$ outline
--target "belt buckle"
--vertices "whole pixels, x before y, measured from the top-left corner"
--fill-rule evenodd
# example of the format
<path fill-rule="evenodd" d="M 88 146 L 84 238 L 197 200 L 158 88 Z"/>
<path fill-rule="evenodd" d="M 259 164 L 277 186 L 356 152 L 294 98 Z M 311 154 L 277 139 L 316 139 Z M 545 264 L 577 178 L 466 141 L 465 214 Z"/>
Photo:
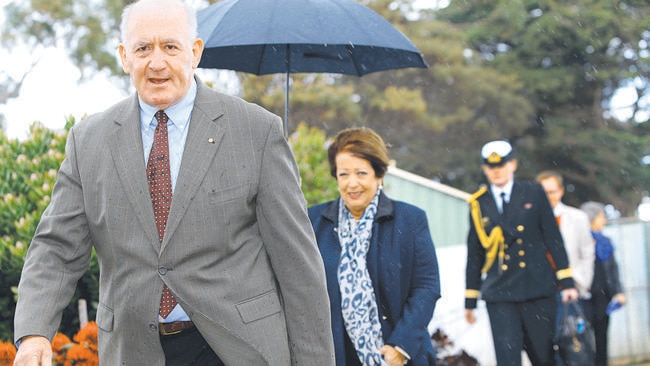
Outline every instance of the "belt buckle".
<path fill-rule="evenodd" d="M 183 329 L 178 330 L 174 331 L 167 332 L 164 327 L 159 327 L 159 331 L 161 335 L 166 336 L 179 334 Z"/>
<path fill-rule="evenodd" d="M 189 321 L 187 322 L 181 322 L 163 323 L 159 324 L 159 333 L 164 336 L 166 336 L 178 334 L 187 329 L 191 328 L 193 324 Z M 169 326 L 170 330 L 167 330 L 167 326 Z"/>

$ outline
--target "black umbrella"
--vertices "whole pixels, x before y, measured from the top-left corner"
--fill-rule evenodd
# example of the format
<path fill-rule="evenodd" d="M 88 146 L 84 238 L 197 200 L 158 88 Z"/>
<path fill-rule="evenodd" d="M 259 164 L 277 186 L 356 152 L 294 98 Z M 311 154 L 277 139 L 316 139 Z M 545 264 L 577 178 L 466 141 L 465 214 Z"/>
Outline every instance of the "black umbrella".
<path fill-rule="evenodd" d="M 288 132 L 289 100 L 289 73 L 296 72 L 340 73 L 360 76 L 377 71 L 413 67 L 428 68 L 419 50 L 400 32 L 376 12 L 352 0 L 225 0 L 214 4 L 198 12 L 198 36 L 204 40 L 205 48 L 199 67 L 236 70 L 259 75 L 277 73 L 286 73 L 285 132 Z"/>

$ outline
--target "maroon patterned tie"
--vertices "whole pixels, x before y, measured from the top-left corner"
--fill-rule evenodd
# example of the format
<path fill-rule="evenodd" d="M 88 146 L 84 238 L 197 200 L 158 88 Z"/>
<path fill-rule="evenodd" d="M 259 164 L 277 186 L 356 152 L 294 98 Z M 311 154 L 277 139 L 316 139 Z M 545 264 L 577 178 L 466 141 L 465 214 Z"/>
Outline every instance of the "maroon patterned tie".
<path fill-rule="evenodd" d="M 167 127 L 168 117 L 161 109 L 154 115 L 157 121 L 157 125 L 155 130 L 153 143 L 147 165 L 147 175 L 152 203 L 160 241 L 163 240 L 165 228 L 172 200 L 172 189 L 170 173 L 169 148 Z M 165 284 L 161 298 L 159 314 L 165 319 L 175 306 L 177 302 L 173 295 Z"/>

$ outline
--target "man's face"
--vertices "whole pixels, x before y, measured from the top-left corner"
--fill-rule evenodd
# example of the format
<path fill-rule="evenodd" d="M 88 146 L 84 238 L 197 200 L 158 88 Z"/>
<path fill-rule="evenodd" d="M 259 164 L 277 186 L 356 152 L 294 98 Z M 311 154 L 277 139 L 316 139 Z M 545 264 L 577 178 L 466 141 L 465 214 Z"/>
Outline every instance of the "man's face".
<path fill-rule="evenodd" d="M 543 187 L 548 199 L 551 206 L 553 209 L 561 201 L 564 191 L 563 187 L 561 187 L 557 179 L 553 177 L 548 177 L 548 178 L 541 180 L 540 183 Z"/>
<path fill-rule="evenodd" d="M 184 8 L 157 7 L 152 9 L 148 7 L 134 7 L 129 18 L 124 43 L 119 45 L 119 51 L 124 71 L 129 75 L 139 95 L 144 102 L 161 110 L 168 108 L 182 99 L 189 89 L 193 76 L 193 71 L 198 65 L 203 49 L 203 42 L 199 39 L 192 40 Z"/>
<path fill-rule="evenodd" d="M 514 179 L 514 174 L 517 168 L 517 160 L 510 160 L 500 166 L 491 166 L 484 164 L 482 166 L 483 171 L 489 183 L 494 185 L 498 187 L 503 187 L 510 181 Z"/>

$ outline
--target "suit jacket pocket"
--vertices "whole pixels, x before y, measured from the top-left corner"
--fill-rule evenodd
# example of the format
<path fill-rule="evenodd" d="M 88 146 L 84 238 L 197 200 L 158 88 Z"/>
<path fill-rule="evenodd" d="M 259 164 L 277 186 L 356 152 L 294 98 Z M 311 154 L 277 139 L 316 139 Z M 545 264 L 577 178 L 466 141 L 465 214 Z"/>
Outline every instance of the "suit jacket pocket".
<path fill-rule="evenodd" d="M 248 192 L 249 184 L 239 184 L 241 185 L 233 186 L 221 189 L 210 189 L 208 192 L 209 202 L 214 205 L 217 204 L 222 204 L 231 201 L 239 199 L 246 196 Z"/>
<path fill-rule="evenodd" d="M 114 316 L 113 310 L 101 303 L 100 303 L 97 310 L 96 317 L 96 322 L 99 328 L 103 330 L 108 332 L 112 332 L 113 328 Z"/>
<path fill-rule="evenodd" d="M 281 305 L 276 291 L 271 291 L 243 301 L 237 304 L 236 307 L 243 322 L 245 323 L 249 323 L 281 312 Z"/>

